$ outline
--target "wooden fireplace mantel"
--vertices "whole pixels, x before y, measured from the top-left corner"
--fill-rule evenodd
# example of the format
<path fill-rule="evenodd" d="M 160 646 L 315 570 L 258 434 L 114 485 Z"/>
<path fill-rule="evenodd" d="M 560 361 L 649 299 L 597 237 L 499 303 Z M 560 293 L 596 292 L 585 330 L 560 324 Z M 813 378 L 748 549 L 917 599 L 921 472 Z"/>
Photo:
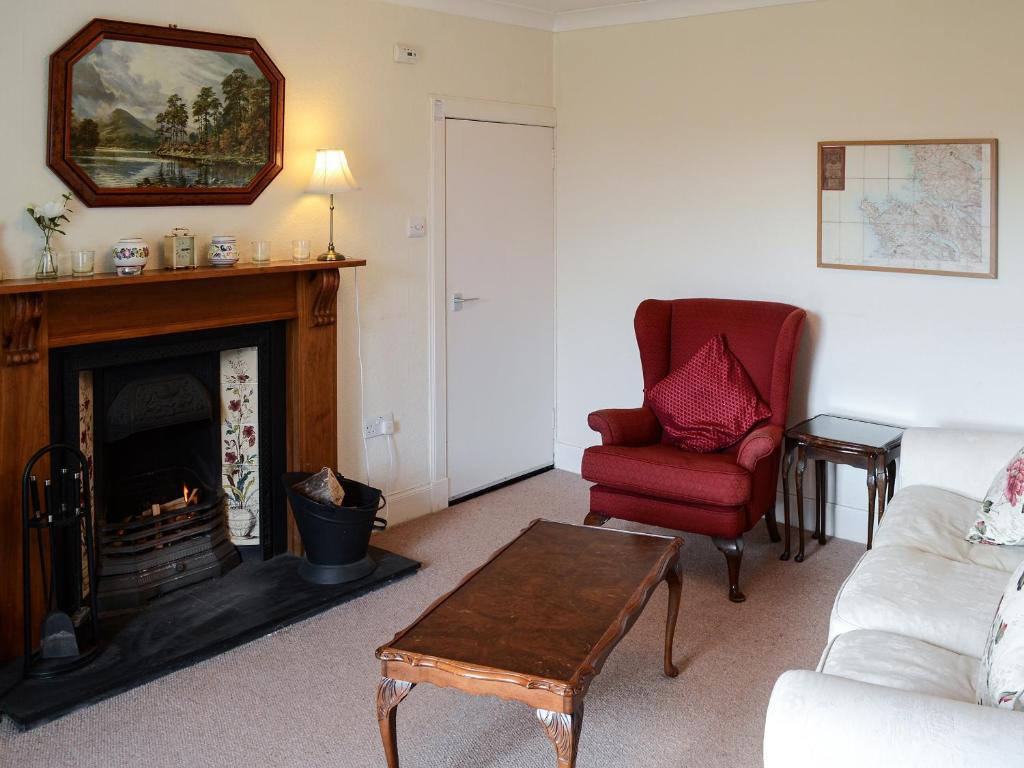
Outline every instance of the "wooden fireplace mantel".
<path fill-rule="evenodd" d="M 287 466 L 290 471 L 315 471 L 324 466 L 337 466 L 337 297 L 341 269 L 364 266 L 364 259 L 339 262 L 279 263 L 177 271 L 153 270 L 132 278 L 100 273 L 90 278 L 26 279 L 0 281 L 0 660 L 21 655 L 21 470 L 33 452 L 51 441 L 49 410 L 49 350 L 67 346 L 282 320 L 286 325 Z M 300 542 L 293 520 L 289 518 L 289 550 L 300 552 Z M 32 612 L 42 615 L 41 599 Z"/>

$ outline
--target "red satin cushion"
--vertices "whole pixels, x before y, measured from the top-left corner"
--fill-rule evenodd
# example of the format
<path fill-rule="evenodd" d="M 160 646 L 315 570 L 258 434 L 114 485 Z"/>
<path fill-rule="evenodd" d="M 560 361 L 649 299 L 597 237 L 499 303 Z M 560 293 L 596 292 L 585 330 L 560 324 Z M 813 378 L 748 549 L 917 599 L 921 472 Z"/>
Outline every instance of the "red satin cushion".
<path fill-rule="evenodd" d="M 771 409 L 762 399 L 739 359 L 727 348 L 724 335 L 717 335 L 700 347 L 689 360 L 652 387 L 647 393 L 647 402 L 660 422 L 668 442 L 689 450 L 704 453 L 717 451 L 734 444 L 747 434 L 755 424 L 771 417 Z"/>

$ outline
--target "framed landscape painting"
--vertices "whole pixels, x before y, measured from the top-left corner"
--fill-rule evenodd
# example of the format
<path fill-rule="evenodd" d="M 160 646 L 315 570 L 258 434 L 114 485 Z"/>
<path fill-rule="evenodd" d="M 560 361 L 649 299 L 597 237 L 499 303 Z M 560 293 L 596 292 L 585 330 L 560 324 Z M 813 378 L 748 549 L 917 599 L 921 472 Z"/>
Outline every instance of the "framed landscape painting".
<path fill-rule="evenodd" d="M 248 204 L 254 200 L 283 168 L 284 78 L 256 39 L 98 19 L 91 22 L 50 57 L 48 164 L 87 206 Z"/>
<path fill-rule="evenodd" d="M 821 142 L 818 146 L 818 267 L 996 278 L 997 268 L 997 141 L 993 139 L 960 139 L 952 140 L 916 140 Z"/>

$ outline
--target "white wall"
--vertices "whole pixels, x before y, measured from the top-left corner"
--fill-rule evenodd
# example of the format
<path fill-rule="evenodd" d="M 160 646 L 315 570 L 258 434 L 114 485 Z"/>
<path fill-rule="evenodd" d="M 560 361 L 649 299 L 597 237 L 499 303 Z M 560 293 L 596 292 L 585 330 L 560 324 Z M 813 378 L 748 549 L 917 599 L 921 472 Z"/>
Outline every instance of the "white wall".
<path fill-rule="evenodd" d="M 791 410 L 791 423 L 809 414 L 828 412 L 917 425 L 1024 426 L 1020 395 L 1024 358 L 1021 354 L 1024 220 L 1016 214 L 1024 196 L 1024 119 L 1018 95 L 1024 64 L 1024 4 L 1014 0 L 824 0 L 814 3 L 556 35 L 555 66 L 559 131 L 558 196 L 558 463 L 576 469 L 582 447 L 598 441 L 585 422 L 589 410 L 639 405 L 643 387 L 631 320 L 642 298 L 704 296 L 776 300 L 803 306 L 809 313 Z M 819 140 L 996 137 L 1000 140 L 999 280 L 986 280 L 816 269 L 816 144 Z M 863 509 L 866 497 L 863 471 L 839 471 L 839 504 Z M 839 520 L 841 536 L 864 538 L 865 517 L 852 509 Z"/>
<path fill-rule="evenodd" d="M 324 249 L 327 237 L 327 201 L 304 193 L 316 147 L 342 146 L 364 190 L 338 199 L 336 243 L 343 253 L 369 260 L 361 275 L 367 415 L 393 411 L 397 420 L 398 473 L 393 514 L 422 512 L 427 501 L 427 241 L 405 239 L 405 217 L 427 214 L 429 153 L 429 93 L 548 105 L 552 103 L 552 34 L 363 0 L 291 0 L 287 3 L 234 0 L 184 0 L 171 4 L 147 0 L 82 0 L 41 3 L 0 0 L 0 71 L 4 72 L 4 115 L 0 123 L 0 267 L 10 276 L 32 275 L 39 240 L 24 205 L 55 197 L 64 187 L 44 164 L 48 55 L 94 16 L 257 37 L 286 77 L 285 170 L 252 206 L 88 209 L 79 203 L 62 250 L 92 246 L 100 253 L 121 236 L 138 234 L 153 244 L 174 226 L 188 225 L 203 239 L 216 232 L 236 233 L 242 243 L 259 237 L 275 241 L 275 258 L 288 258 L 292 238 L 313 238 L 315 251 Z M 352 271 L 345 271 L 339 308 L 340 469 L 354 476 L 363 475 Z M 421 60 L 414 67 L 392 63 L 392 47 L 397 41 L 418 46 Z M 371 449 L 374 482 L 383 483 L 387 462 L 381 439 Z"/>

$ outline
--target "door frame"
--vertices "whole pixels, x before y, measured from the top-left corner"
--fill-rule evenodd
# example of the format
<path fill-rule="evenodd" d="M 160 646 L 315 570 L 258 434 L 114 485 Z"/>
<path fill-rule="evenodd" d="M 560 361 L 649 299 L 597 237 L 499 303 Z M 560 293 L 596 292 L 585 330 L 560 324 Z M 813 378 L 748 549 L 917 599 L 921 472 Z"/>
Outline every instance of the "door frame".
<path fill-rule="evenodd" d="M 447 456 L 447 344 L 446 269 L 446 183 L 445 179 L 446 161 L 445 120 L 449 118 L 556 128 L 556 109 L 551 107 L 433 95 L 429 99 L 431 156 L 429 177 L 431 182 L 428 197 L 428 255 L 429 289 L 428 303 L 429 369 L 428 424 L 430 437 L 428 451 L 432 509 L 436 511 L 448 507 L 449 491 Z"/>

